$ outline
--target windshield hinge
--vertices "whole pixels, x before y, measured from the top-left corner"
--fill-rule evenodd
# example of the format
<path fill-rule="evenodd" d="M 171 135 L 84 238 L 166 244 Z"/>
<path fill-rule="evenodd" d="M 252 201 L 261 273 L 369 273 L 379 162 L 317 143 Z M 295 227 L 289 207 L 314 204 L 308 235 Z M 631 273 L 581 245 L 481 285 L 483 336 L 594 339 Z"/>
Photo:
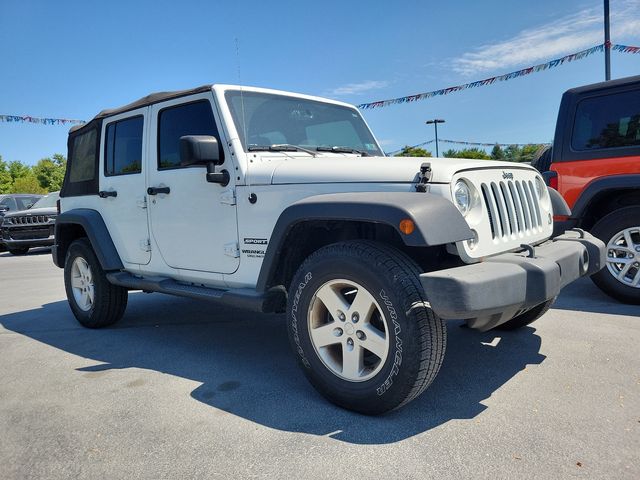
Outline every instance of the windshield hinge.
<path fill-rule="evenodd" d="M 150 240 L 148 237 L 147 239 L 141 240 L 140 243 L 140 249 L 145 252 L 150 252 L 151 250 L 151 245 Z"/>
<path fill-rule="evenodd" d="M 238 245 L 235 241 L 231 243 L 225 244 L 224 249 L 224 254 L 228 256 L 234 258 L 238 258 L 240 255 L 240 253 Z"/>
<path fill-rule="evenodd" d="M 430 180 L 432 172 L 430 163 L 426 162 L 421 165 L 419 174 L 418 175 L 418 181 L 415 187 L 417 192 L 426 192 L 427 188 L 427 184 Z"/>
<path fill-rule="evenodd" d="M 220 203 L 230 205 L 236 205 L 236 199 L 235 192 L 233 189 L 229 189 L 222 192 L 221 191 L 220 198 Z"/>
<path fill-rule="evenodd" d="M 147 204 L 147 200 L 146 196 L 145 196 L 140 199 L 137 200 L 137 207 L 143 209 L 147 209 L 148 205 Z"/>

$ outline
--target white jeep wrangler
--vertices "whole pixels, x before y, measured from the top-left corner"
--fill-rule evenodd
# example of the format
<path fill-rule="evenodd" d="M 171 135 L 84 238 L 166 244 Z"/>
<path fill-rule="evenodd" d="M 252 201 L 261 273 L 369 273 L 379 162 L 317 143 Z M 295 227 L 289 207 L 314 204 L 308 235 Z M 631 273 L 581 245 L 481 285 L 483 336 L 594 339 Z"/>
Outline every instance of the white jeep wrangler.
<path fill-rule="evenodd" d="M 563 286 L 604 266 L 604 244 L 580 229 L 552 239 L 554 213 L 567 215 L 567 206 L 555 191 L 547 189 L 539 173 L 528 165 L 471 160 L 386 157 L 357 109 L 347 104 L 309 96 L 263 89 L 221 85 L 210 85 L 186 91 L 153 94 L 121 108 L 101 112 L 92 121 L 69 132 L 68 163 L 55 230 L 54 263 L 64 269 L 66 291 L 72 311 L 82 325 L 93 328 L 111 325 L 124 315 L 129 290 L 167 293 L 265 312 L 285 312 L 292 348 L 309 381 L 327 398 L 341 406 L 367 414 L 382 413 L 412 401 L 434 380 L 444 358 L 446 338 L 444 319 L 460 319 L 476 330 L 524 327 L 545 313 Z"/>

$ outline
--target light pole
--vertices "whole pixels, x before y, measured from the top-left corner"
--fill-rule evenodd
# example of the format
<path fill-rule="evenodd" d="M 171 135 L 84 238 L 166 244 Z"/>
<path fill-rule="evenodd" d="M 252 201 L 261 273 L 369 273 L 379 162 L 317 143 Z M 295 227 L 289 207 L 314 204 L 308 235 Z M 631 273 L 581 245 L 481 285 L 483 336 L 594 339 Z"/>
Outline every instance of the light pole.
<path fill-rule="evenodd" d="M 604 31 L 605 65 L 605 80 L 608 81 L 611 79 L 610 58 L 610 33 L 609 10 L 609 0 L 604 0 Z"/>
<path fill-rule="evenodd" d="M 437 124 L 440 123 L 445 123 L 445 119 L 432 119 L 434 120 L 429 120 L 425 122 L 428 125 L 433 124 L 435 129 L 435 135 L 436 153 L 436 157 L 439 157 L 438 139 L 438 135 Z"/>

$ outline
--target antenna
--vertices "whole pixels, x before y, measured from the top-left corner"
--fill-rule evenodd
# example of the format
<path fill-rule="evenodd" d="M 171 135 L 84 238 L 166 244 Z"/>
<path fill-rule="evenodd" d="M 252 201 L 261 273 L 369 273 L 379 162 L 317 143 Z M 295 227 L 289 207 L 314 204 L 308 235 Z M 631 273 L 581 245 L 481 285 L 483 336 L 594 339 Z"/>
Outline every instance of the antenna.
<path fill-rule="evenodd" d="M 235 37 L 236 52 L 237 68 L 238 82 L 240 89 L 242 124 L 243 136 L 245 148 L 247 148 L 247 152 L 246 157 L 247 161 L 245 173 L 245 180 L 249 188 L 250 186 L 249 166 L 250 162 L 248 150 L 248 141 L 246 123 L 245 114 L 245 110 L 243 94 L 243 88 L 241 79 L 240 60 L 240 50 L 238 37 Z"/>

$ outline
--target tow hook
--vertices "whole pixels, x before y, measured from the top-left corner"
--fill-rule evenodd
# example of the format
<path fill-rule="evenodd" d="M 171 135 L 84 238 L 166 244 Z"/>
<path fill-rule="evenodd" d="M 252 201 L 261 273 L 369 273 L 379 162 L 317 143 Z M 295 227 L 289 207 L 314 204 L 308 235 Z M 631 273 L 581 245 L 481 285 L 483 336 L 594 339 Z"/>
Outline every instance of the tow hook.
<path fill-rule="evenodd" d="M 573 231 L 579 234 L 579 238 L 584 239 L 585 237 L 585 232 L 583 229 L 579 228 L 573 228 L 569 231 Z"/>
<path fill-rule="evenodd" d="M 418 182 L 415 188 L 417 192 L 426 192 L 427 188 L 426 189 L 427 184 L 430 180 L 432 171 L 431 168 L 430 163 L 426 162 L 421 165 L 419 174 L 418 175 Z"/>
<path fill-rule="evenodd" d="M 527 251 L 527 257 L 530 258 L 535 258 L 535 248 L 531 245 L 526 244 L 522 244 L 519 246 Z"/>

